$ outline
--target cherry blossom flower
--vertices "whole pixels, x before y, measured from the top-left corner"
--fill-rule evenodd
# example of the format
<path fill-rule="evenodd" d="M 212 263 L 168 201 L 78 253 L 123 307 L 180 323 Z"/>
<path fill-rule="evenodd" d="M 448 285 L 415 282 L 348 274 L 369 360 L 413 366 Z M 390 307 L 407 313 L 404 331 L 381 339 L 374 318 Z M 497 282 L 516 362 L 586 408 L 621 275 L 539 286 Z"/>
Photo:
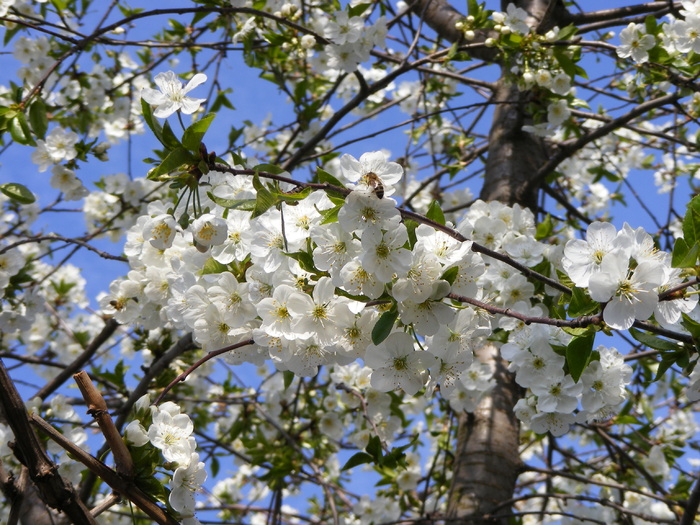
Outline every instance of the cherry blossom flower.
<path fill-rule="evenodd" d="M 511 2 L 507 6 L 506 12 L 494 12 L 492 16 L 495 22 L 509 28 L 513 33 L 527 34 L 530 30 L 530 28 L 526 22 L 528 14 L 524 9 L 517 7 Z"/>
<path fill-rule="evenodd" d="M 329 277 L 322 277 L 314 287 L 313 299 L 306 294 L 295 295 L 295 300 L 288 303 L 290 313 L 294 319 L 292 327 L 296 332 L 313 334 L 313 338 L 321 345 L 329 345 L 338 341 L 340 334 L 339 320 L 342 324 L 349 325 L 354 317 L 347 305 L 349 299 L 336 296 L 334 285 Z"/>
<path fill-rule="evenodd" d="M 149 88 L 144 88 L 141 93 L 141 97 L 149 104 L 157 106 L 153 113 L 156 118 L 166 118 L 179 110 L 186 114 L 191 114 L 198 110 L 200 106 L 207 99 L 197 99 L 186 96 L 193 89 L 207 80 L 207 76 L 202 73 L 195 74 L 184 87 L 173 71 L 158 73 L 154 78 L 154 80 L 160 91 Z"/>
<path fill-rule="evenodd" d="M 679 297 L 674 296 L 665 300 L 659 301 L 654 312 L 654 316 L 657 322 L 666 328 L 673 329 L 675 324 L 681 320 L 682 313 L 689 314 L 698 305 L 698 297 L 696 293 L 690 292 L 686 289 L 680 293 Z M 682 270 L 678 268 L 671 268 L 669 274 L 669 278 L 668 282 L 657 290 L 660 293 L 675 286 L 682 283 L 681 275 Z"/>
<path fill-rule="evenodd" d="M 390 198 L 379 199 L 372 192 L 356 190 L 349 194 L 338 214 L 338 223 L 347 233 L 360 232 L 360 236 L 366 231 L 378 232 L 382 229 L 388 230 L 396 227 L 400 221 L 400 214 L 396 207 L 396 201 Z"/>
<path fill-rule="evenodd" d="M 157 413 L 153 417 L 153 421 L 147 434 L 152 445 L 161 450 L 164 458 L 168 461 L 173 461 L 179 463 L 187 462 L 194 451 L 194 440 L 191 436 L 194 427 L 192 421 L 186 414 L 172 413 L 161 406 Z"/>
<path fill-rule="evenodd" d="M 548 124 L 555 127 L 560 125 L 568 119 L 571 113 L 566 99 L 560 99 L 554 102 L 553 102 L 548 105 Z"/>
<path fill-rule="evenodd" d="M 418 351 L 414 349 L 414 339 L 410 334 L 403 332 L 394 332 L 388 336 L 386 340 L 379 345 L 370 344 L 365 355 L 365 363 L 373 369 L 371 380 L 372 387 L 383 392 L 387 392 L 398 387 L 402 388 L 408 395 L 414 395 L 424 386 L 427 369 L 437 364 L 437 358 L 426 351 Z"/>
<path fill-rule="evenodd" d="M 127 442 L 133 446 L 140 447 L 149 442 L 149 439 L 147 431 L 143 426 L 139 420 L 132 420 L 127 426 L 124 431 L 124 436 Z"/>
<path fill-rule="evenodd" d="M 571 426 L 575 421 L 575 416 L 571 414 L 556 412 L 545 412 L 535 415 L 530 421 L 530 428 L 535 432 L 542 434 L 549 432 L 556 437 L 562 436 L 567 433 Z"/>
<path fill-rule="evenodd" d="M 164 213 L 151 218 L 144 224 L 143 231 L 143 237 L 155 248 L 159 250 L 164 250 L 172 246 L 173 241 L 177 232 L 177 224 L 174 217 L 170 214 Z"/>
<path fill-rule="evenodd" d="M 649 60 L 648 50 L 652 48 L 656 43 L 654 36 L 646 34 L 645 26 L 641 24 L 630 23 L 627 27 L 622 30 L 619 35 L 621 43 L 616 49 L 617 55 L 621 58 L 626 58 L 630 57 L 637 63 L 643 63 Z"/>
<path fill-rule="evenodd" d="M 225 220 L 214 216 L 213 214 L 203 214 L 192 222 L 191 228 L 194 240 L 200 246 L 206 248 L 222 244 L 227 239 L 227 224 Z"/>
<path fill-rule="evenodd" d="M 172 489 L 168 500 L 173 509 L 179 513 L 190 514 L 194 511 L 195 505 L 194 493 L 202 486 L 207 477 L 204 463 L 199 460 L 199 453 L 193 452 L 190 456 L 185 464 L 178 466 L 173 475 L 171 485 Z"/>
<path fill-rule="evenodd" d="M 342 286 L 342 281 L 340 273 L 342 268 L 350 261 L 358 257 L 361 252 L 361 246 L 359 241 L 350 234 L 341 229 L 337 222 L 320 227 L 312 228 L 310 232 L 312 240 L 317 244 L 313 251 L 313 256 L 314 262 L 318 269 L 329 272 L 335 286 Z"/>
<path fill-rule="evenodd" d="M 403 169 L 400 164 L 393 162 L 388 162 L 386 154 L 381 151 L 364 153 L 359 160 L 348 154 L 344 154 L 340 160 L 340 166 L 344 177 L 349 181 L 357 184 L 356 189 L 368 189 L 372 187 L 370 178 L 367 178 L 372 174 L 379 178 L 384 189 L 384 195 L 390 195 L 394 193 L 393 185 L 399 182 L 403 175 Z"/>
<path fill-rule="evenodd" d="M 362 238 L 362 247 L 365 251 L 361 258 L 364 269 L 369 272 L 379 281 L 385 283 L 390 283 L 396 273 L 400 278 L 406 275 L 411 261 L 410 252 L 404 246 L 408 239 L 407 229 L 402 223 L 397 227 L 382 234 L 374 230 L 367 230 Z"/>
<path fill-rule="evenodd" d="M 672 28 L 672 35 L 674 39 L 674 44 L 677 50 L 682 53 L 694 52 L 695 54 L 700 53 L 700 16 L 696 15 L 689 15 L 683 20 L 674 21 Z"/>
<path fill-rule="evenodd" d="M 631 272 L 629 266 L 629 258 L 626 254 L 617 252 L 606 255 L 601 263 L 599 272 L 590 277 L 589 290 L 592 299 L 601 303 L 608 302 L 603 312 L 603 318 L 608 325 L 615 329 L 627 329 L 631 327 L 635 320 L 646 320 L 651 316 L 658 303 L 658 294 L 654 289 L 667 281 L 667 274 L 663 266 L 659 263 L 651 261 L 644 261 Z"/>
<path fill-rule="evenodd" d="M 362 35 L 364 27 L 364 22 L 362 18 L 357 16 L 350 17 L 347 11 L 336 11 L 332 18 L 328 23 L 324 29 L 324 36 L 330 40 L 335 44 L 339 44 L 353 43 L 359 40 Z"/>
<path fill-rule="evenodd" d="M 273 336 L 283 337 L 289 340 L 310 338 L 313 334 L 310 332 L 299 332 L 293 328 L 294 321 L 291 310 L 301 311 L 307 303 L 308 296 L 299 292 L 293 287 L 286 285 L 280 285 L 275 288 L 272 297 L 263 299 L 256 305 L 258 313 L 262 319 L 262 328 Z M 288 305 L 290 301 L 298 303 L 292 308 Z"/>
<path fill-rule="evenodd" d="M 581 403 L 582 409 L 594 415 L 606 407 L 615 407 L 625 400 L 625 385 L 629 383 L 632 375 L 632 370 L 630 366 L 624 363 L 622 357 L 615 348 L 609 348 L 600 345 L 597 349 L 601 360 L 594 360 L 586 368 L 581 376 L 580 382 L 584 387 Z"/>
<path fill-rule="evenodd" d="M 618 239 L 617 230 L 613 224 L 601 222 L 593 222 L 588 227 L 586 235 L 586 241 L 575 239 L 568 241 L 565 248 L 562 266 L 576 286 L 587 288 L 591 276 L 600 270 L 600 265 L 605 255 L 612 252 L 628 249 L 631 243 L 629 238 Z"/>

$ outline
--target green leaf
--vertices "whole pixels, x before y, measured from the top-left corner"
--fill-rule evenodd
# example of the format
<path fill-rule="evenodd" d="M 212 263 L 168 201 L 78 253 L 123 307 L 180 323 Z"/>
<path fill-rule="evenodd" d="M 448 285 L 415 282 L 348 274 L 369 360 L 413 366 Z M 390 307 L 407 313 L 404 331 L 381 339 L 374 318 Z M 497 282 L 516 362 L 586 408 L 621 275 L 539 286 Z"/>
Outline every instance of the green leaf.
<path fill-rule="evenodd" d="M 41 98 L 37 98 L 31 105 L 29 108 L 29 121 L 36 136 L 42 139 L 44 138 L 48 128 L 47 108 L 44 102 Z"/>
<path fill-rule="evenodd" d="M 372 340 L 373 344 L 378 345 L 385 340 L 392 331 L 399 314 L 395 304 L 390 310 L 383 313 L 378 320 L 372 330 Z"/>
<path fill-rule="evenodd" d="M 0 185 L 0 192 L 16 202 L 23 205 L 34 203 L 36 199 L 33 193 L 28 188 L 21 184 L 17 183 L 5 183 Z"/>
<path fill-rule="evenodd" d="M 218 205 L 228 209 L 240 209 L 246 211 L 253 211 L 255 208 L 255 199 L 226 199 L 218 197 L 211 192 L 207 192 L 207 196 L 214 202 Z"/>
<path fill-rule="evenodd" d="M 648 347 L 654 349 L 666 352 L 676 352 L 682 349 L 682 346 L 672 341 L 660 338 L 658 336 L 632 328 L 628 329 L 631 336 L 636 340 Z"/>
<path fill-rule="evenodd" d="M 37 146 L 32 136 L 32 133 L 27 122 L 26 118 L 23 113 L 18 113 L 15 117 L 10 120 L 8 128 L 12 139 L 19 144 L 26 145 Z"/>
<path fill-rule="evenodd" d="M 694 243 L 691 247 L 687 244 L 686 240 L 682 238 L 678 238 L 675 242 L 673 250 L 671 263 L 673 268 L 691 268 L 696 265 L 700 251 L 700 244 Z"/>
<path fill-rule="evenodd" d="M 447 281 L 451 285 L 453 285 L 459 273 L 459 268 L 457 265 L 446 270 L 443 274 L 440 279 Z"/>
<path fill-rule="evenodd" d="M 683 367 L 687 366 L 687 362 L 688 358 L 687 353 L 683 351 L 677 352 L 666 352 L 661 354 L 661 360 L 658 365 L 657 371 L 653 381 L 659 380 L 668 370 L 672 366 L 677 363 Z"/>
<path fill-rule="evenodd" d="M 165 147 L 172 150 L 182 147 L 180 141 L 174 133 L 168 121 L 165 121 L 163 128 L 162 142 Z"/>
<path fill-rule="evenodd" d="M 569 40 L 579 29 L 573 25 L 569 25 L 559 30 L 559 31 L 555 38 L 556 41 Z"/>
<path fill-rule="evenodd" d="M 426 217 L 431 220 L 441 225 L 445 225 L 445 218 L 440 206 L 437 200 L 433 200 L 430 205 L 426 213 Z"/>
<path fill-rule="evenodd" d="M 590 314 L 597 311 L 600 307 L 599 303 L 594 301 L 587 295 L 585 291 L 580 288 L 574 287 L 572 290 L 572 295 L 568 310 L 568 315 L 572 317 L 577 317 Z"/>
<path fill-rule="evenodd" d="M 181 147 L 172 150 L 161 163 L 161 164 L 149 172 L 147 178 L 150 180 L 157 180 L 160 176 L 169 174 L 175 171 L 177 171 L 184 165 L 192 165 L 196 160 L 191 152 Z"/>
<path fill-rule="evenodd" d="M 548 238 L 553 234 L 554 230 L 554 226 L 550 214 L 546 214 L 545 219 L 538 223 L 535 236 L 536 240 L 541 241 L 544 239 Z"/>
<path fill-rule="evenodd" d="M 215 117 L 215 113 L 210 113 L 205 116 L 188 127 L 185 131 L 182 140 L 182 145 L 187 149 L 194 153 L 198 153 L 202 139 Z"/>
<path fill-rule="evenodd" d="M 361 16 L 373 3 L 369 2 L 367 3 L 360 3 L 353 6 L 349 8 L 349 14 L 348 12 L 349 17 Z"/>
<path fill-rule="evenodd" d="M 294 372 L 290 371 L 283 371 L 283 380 L 284 388 L 287 389 L 292 383 L 295 377 L 295 376 Z"/>
<path fill-rule="evenodd" d="M 215 274 L 219 274 L 227 271 L 228 270 L 227 266 L 219 262 L 212 258 L 209 258 L 204 264 L 201 273 L 201 275 Z"/>
<path fill-rule="evenodd" d="M 302 269 L 310 273 L 317 273 L 318 271 L 315 267 L 312 255 L 307 252 L 299 251 L 300 252 L 286 253 L 284 254 L 297 261 Z"/>
<path fill-rule="evenodd" d="M 446 60 L 450 61 L 454 58 L 457 53 L 459 46 L 460 42 L 459 41 L 455 41 L 450 48 L 446 57 Z"/>
<path fill-rule="evenodd" d="M 591 358 L 595 337 L 595 333 L 591 333 L 582 337 L 575 337 L 571 340 L 566 349 L 566 362 L 568 367 L 569 373 L 574 381 L 578 382 L 582 373 L 588 365 Z"/>
<path fill-rule="evenodd" d="M 573 79 L 576 75 L 578 70 L 577 71 L 576 63 L 567 55 L 566 48 L 554 46 L 553 48 L 553 53 L 554 57 L 557 61 L 562 69 L 567 75 Z"/>
<path fill-rule="evenodd" d="M 291 193 L 280 193 L 276 194 L 278 201 L 282 201 L 290 203 L 295 204 L 304 199 L 313 191 L 309 186 L 298 191 Z"/>
<path fill-rule="evenodd" d="M 212 475 L 215 479 L 217 477 L 220 469 L 220 464 L 218 458 L 215 456 L 211 456 L 211 460 L 210 465 Z"/>
<path fill-rule="evenodd" d="M 341 471 L 345 471 L 359 465 L 370 463 L 373 461 L 373 457 L 365 452 L 358 452 L 351 456 L 341 469 Z"/>
<path fill-rule="evenodd" d="M 683 236 L 688 247 L 692 248 L 696 244 L 700 244 L 700 195 L 693 198 L 688 204 L 682 227 L 683 232 Z"/>
<path fill-rule="evenodd" d="M 338 205 L 333 208 L 326 210 L 322 212 L 322 218 L 320 224 L 324 224 L 333 223 L 338 221 L 338 214 L 343 205 Z"/>
<path fill-rule="evenodd" d="M 373 459 L 380 463 L 383 455 L 380 438 L 375 435 L 369 438 L 368 443 L 365 449 L 368 454 L 370 454 Z"/>
<path fill-rule="evenodd" d="M 325 183 L 342 188 L 345 188 L 345 185 L 331 174 L 321 168 L 317 168 L 317 176 L 320 183 Z"/>
<path fill-rule="evenodd" d="M 657 22 L 654 16 L 648 15 L 645 19 L 644 23 L 645 23 L 646 32 L 651 35 L 655 35 L 658 31 L 657 27 Z"/>
<path fill-rule="evenodd" d="M 685 313 L 682 313 L 682 319 L 681 323 L 684 328 L 688 331 L 696 342 L 697 347 L 697 341 L 700 341 L 700 324 Z"/>
<path fill-rule="evenodd" d="M 161 144 L 166 145 L 163 141 L 163 133 L 161 125 L 158 121 L 153 115 L 151 106 L 142 98 L 141 100 L 142 114 L 147 125 L 157 139 Z"/>
<path fill-rule="evenodd" d="M 276 165 L 262 163 L 264 164 L 259 164 L 254 167 L 255 171 L 261 173 L 268 173 L 274 175 L 286 174 L 285 170 Z"/>
<path fill-rule="evenodd" d="M 406 456 L 405 449 L 410 446 L 410 444 L 399 447 L 392 448 L 392 450 L 382 458 L 381 465 L 391 470 L 396 470 L 400 468 L 404 469 L 407 467 L 406 460 Z"/>
<path fill-rule="evenodd" d="M 253 185 L 256 191 L 256 197 L 255 206 L 251 218 L 257 217 L 263 214 L 277 202 L 273 195 L 261 182 L 257 173 L 253 177 Z"/>

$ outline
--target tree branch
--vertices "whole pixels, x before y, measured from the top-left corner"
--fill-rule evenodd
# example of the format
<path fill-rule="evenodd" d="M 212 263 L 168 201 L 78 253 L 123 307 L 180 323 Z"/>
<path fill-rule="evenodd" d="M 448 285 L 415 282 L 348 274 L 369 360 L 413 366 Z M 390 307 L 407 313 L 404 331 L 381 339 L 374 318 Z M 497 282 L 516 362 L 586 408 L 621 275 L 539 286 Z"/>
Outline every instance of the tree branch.
<path fill-rule="evenodd" d="M 74 525 L 98 525 L 86 507 L 78 496 L 71 483 L 63 478 L 58 472 L 58 468 L 49 458 L 35 432 L 31 427 L 29 418 L 24 404 L 12 380 L 5 369 L 4 363 L 0 360 L 0 403 L 7 418 L 7 422 L 14 434 L 15 438 L 13 449 L 15 455 L 20 462 L 27 467 L 29 476 L 37 488 L 41 499 L 50 507 L 60 510 L 66 514 Z"/>
<path fill-rule="evenodd" d="M 39 416 L 35 414 L 30 417 L 31 423 L 37 426 L 49 437 L 67 451 L 95 474 L 115 491 L 125 496 L 159 525 L 179 525 L 176 521 L 155 503 L 144 493 L 130 481 L 123 478 L 116 472 L 97 459 L 84 451 L 65 437 Z"/>

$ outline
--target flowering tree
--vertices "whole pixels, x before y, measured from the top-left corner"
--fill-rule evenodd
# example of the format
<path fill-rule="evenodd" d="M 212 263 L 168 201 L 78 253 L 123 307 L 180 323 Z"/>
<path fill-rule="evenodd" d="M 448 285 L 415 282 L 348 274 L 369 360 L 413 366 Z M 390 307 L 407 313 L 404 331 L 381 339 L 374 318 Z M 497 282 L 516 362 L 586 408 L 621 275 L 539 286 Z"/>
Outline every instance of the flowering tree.
<path fill-rule="evenodd" d="M 173 2 L 161 9 L 115 2 L 1 0 L 0 13 L 8 55 L 0 109 L 2 151 L 11 166 L 47 174 L 52 191 L 12 168 L 0 184 L 3 219 L 0 237 L 0 436 L 3 523 L 377 523 L 447 521 L 465 523 L 693 523 L 700 504 L 694 402 L 700 399 L 700 373 L 696 367 L 700 320 L 696 291 L 700 233 L 700 201 L 694 195 L 699 108 L 700 0 L 662 1 L 586 10 L 559 0 L 518 0 L 498 6 L 467 0 L 466 7 L 439 0 L 352 2 L 209 0 Z M 241 120 L 235 106 L 252 92 L 254 120 Z M 86 233 L 71 234 L 79 217 Z"/>

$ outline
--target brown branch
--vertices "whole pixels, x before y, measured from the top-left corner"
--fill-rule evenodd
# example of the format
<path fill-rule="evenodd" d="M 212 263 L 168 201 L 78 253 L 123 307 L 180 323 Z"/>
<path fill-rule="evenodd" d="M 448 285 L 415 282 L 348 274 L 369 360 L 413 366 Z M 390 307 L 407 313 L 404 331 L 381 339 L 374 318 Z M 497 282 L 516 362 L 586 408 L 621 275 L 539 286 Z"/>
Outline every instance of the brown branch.
<path fill-rule="evenodd" d="M 15 437 L 15 441 L 12 447 L 14 453 L 18 460 L 27 468 L 29 476 L 38 490 L 39 495 L 46 505 L 64 512 L 74 525 L 98 525 L 74 489 L 73 485 L 59 474 L 57 466 L 51 461 L 30 424 L 30 420 L 24 404 L 12 380 L 5 369 L 4 363 L 0 360 L 0 403 L 7 419 L 7 423 L 11 428 Z"/>
<path fill-rule="evenodd" d="M 38 243 L 44 241 L 60 241 L 69 244 L 75 244 L 95 253 L 105 259 L 114 260 L 122 262 L 128 262 L 127 257 L 113 255 L 104 251 L 98 249 L 78 238 L 70 238 L 55 234 L 38 236 L 20 240 L 15 242 L 0 249 L 0 254 L 4 253 L 20 245 L 30 243 Z"/>
<path fill-rule="evenodd" d="M 105 401 L 101 394 L 94 386 L 87 372 L 81 371 L 73 376 L 88 407 L 87 413 L 91 415 L 97 422 L 114 457 L 117 473 L 127 479 L 132 478 L 134 474 L 134 464 L 130 454 L 118 430 L 115 426 L 108 411 Z"/>
<path fill-rule="evenodd" d="M 700 480 L 696 480 L 692 491 L 686 503 L 683 514 L 679 522 L 679 525 L 690 525 L 697 523 L 696 518 L 700 504 Z"/>
<path fill-rule="evenodd" d="M 169 384 L 168 384 L 153 403 L 155 405 L 159 404 L 165 395 L 177 384 L 185 380 L 192 372 L 211 359 L 232 350 L 248 345 L 256 344 L 253 339 L 243 341 L 210 352 L 192 365 L 185 371 L 179 375 Z"/>
<path fill-rule="evenodd" d="M 94 355 L 97 351 L 114 333 L 119 325 L 117 321 L 112 318 L 107 320 L 101 332 L 97 335 L 85 349 L 82 354 L 66 367 L 48 383 L 37 392 L 33 397 L 37 397 L 41 399 L 45 399 L 85 365 Z"/>
<path fill-rule="evenodd" d="M 590 24 L 598 22 L 604 22 L 617 21 L 618 24 L 626 24 L 627 20 L 621 20 L 626 17 L 645 14 L 650 14 L 670 11 L 668 0 L 661 0 L 644 4 L 639 4 L 603 10 L 580 13 L 570 13 L 567 18 L 566 22 L 575 25 Z"/>
<path fill-rule="evenodd" d="M 192 338 L 192 334 L 190 333 L 181 338 L 171 348 L 149 367 L 144 376 L 123 405 L 119 409 L 120 413 L 116 421 L 116 428 L 121 429 L 125 422 L 131 409 L 137 400 L 147 393 L 150 382 L 163 371 L 167 369 L 172 361 L 187 351 L 196 348 Z"/>
<path fill-rule="evenodd" d="M 522 314 L 509 308 L 503 308 L 495 306 L 471 298 L 451 293 L 446 296 L 454 300 L 472 305 L 493 314 L 499 314 L 523 321 L 526 325 L 535 324 L 541 324 L 559 327 L 578 328 L 584 328 L 588 326 L 602 324 L 602 313 L 589 316 L 583 316 L 572 319 L 558 319 L 546 317 L 535 317 Z"/>
<path fill-rule="evenodd" d="M 672 103 L 678 100 L 684 96 L 679 93 L 672 93 L 640 104 L 625 114 L 593 130 L 589 133 L 574 141 L 567 143 L 561 145 L 558 150 L 538 171 L 529 183 L 531 187 L 538 187 L 543 180 L 550 174 L 565 160 L 588 144 L 607 135 L 616 129 L 622 127 L 635 118 L 647 112 L 667 104 Z"/>
<path fill-rule="evenodd" d="M 115 491 L 131 501 L 159 525 L 178 525 L 178 522 L 157 505 L 152 499 L 130 481 L 123 478 L 116 472 L 100 461 L 84 451 L 65 437 L 39 416 L 34 413 L 30 418 L 31 423 L 37 426 L 48 436 L 94 473 Z"/>

